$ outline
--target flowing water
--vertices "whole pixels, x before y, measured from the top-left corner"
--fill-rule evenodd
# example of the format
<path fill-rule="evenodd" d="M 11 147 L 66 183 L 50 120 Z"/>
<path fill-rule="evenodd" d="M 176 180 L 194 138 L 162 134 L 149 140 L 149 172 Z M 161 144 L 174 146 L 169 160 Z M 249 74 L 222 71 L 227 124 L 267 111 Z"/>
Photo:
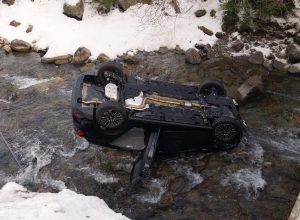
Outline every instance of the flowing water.
<path fill-rule="evenodd" d="M 156 53 L 141 53 L 136 56 L 140 59 L 139 65 L 126 65 L 126 71 L 130 74 L 145 78 L 152 78 L 196 84 L 208 78 L 216 78 L 224 81 L 231 95 L 243 81 L 253 74 L 263 74 L 265 81 L 265 93 L 241 106 L 241 113 L 248 123 L 249 127 L 248 131 L 239 147 L 229 152 L 198 152 L 170 157 L 158 156 L 155 161 L 150 176 L 136 186 L 131 186 L 128 182 L 132 164 L 136 157 L 137 153 L 126 153 L 89 144 L 83 139 L 74 136 L 71 115 L 71 89 L 73 80 L 82 73 L 72 65 L 42 65 L 38 54 L 16 54 L 6 55 L 0 49 L 0 130 L 4 138 L 0 138 L 0 186 L 9 181 L 15 181 L 24 185 L 34 191 L 58 191 L 64 188 L 69 188 L 78 192 L 103 198 L 110 207 L 134 219 L 286 219 L 300 190 L 300 127 L 296 117 L 300 117 L 300 79 L 281 73 L 269 73 L 262 67 L 249 64 L 245 59 L 222 57 L 206 61 L 200 66 L 186 65 L 182 54 L 173 51 L 164 54 Z M 9 152 L 9 148 L 13 151 L 21 167 L 14 160 Z"/>

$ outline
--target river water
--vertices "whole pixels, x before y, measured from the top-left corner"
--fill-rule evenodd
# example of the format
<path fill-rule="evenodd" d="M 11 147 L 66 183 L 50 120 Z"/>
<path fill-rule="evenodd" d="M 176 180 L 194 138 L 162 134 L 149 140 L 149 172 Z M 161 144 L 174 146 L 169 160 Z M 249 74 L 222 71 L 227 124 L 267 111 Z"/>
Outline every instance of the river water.
<path fill-rule="evenodd" d="M 191 84 L 198 84 L 206 78 L 215 78 L 224 81 L 230 94 L 234 96 L 234 92 L 250 75 L 259 74 L 264 76 L 265 86 L 263 94 L 241 105 L 241 116 L 248 122 L 249 128 L 240 146 L 229 152 L 198 152 L 170 157 L 158 156 L 155 161 L 150 176 L 137 186 L 130 186 L 128 182 L 132 163 L 137 155 L 133 153 L 126 153 L 89 144 L 85 140 L 74 136 L 71 117 L 71 86 L 75 78 L 81 74 L 78 68 L 68 64 L 59 66 L 41 64 L 39 55 L 34 53 L 5 55 L 0 49 L 0 131 L 5 138 L 0 138 L 1 186 L 10 181 L 15 181 L 24 185 L 31 190 L 41 192 L 50 191 L 55 192 L 65 188 L 69 188 L 79 193 L 100 196 L 112 209 L 134 219 L 287 219 L 300 188 L 300 126 L 296 117 L 300 110 L 300 79 L 280 72 L 268 72 L 263 67 L 250 64 L 243 58 L 218 57 L 204 62 L 199 66 L 186 65 L 184 61 L 184 55 L 173 51 L 166 53 L 140 53 L 136 56 L 140 60 L 139 65 L 126 65 L 125 70 L 130 74 L 145 78 L 152 78 Z M 20 166 L 14 160 L 8 152 L 7 143 L 15 154 Z"/>

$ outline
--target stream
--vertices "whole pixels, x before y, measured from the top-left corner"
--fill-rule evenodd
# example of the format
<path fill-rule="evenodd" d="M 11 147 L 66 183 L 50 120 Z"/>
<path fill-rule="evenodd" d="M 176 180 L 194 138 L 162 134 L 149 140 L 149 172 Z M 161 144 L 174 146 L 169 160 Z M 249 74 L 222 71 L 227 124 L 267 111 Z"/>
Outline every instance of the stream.
<path fill-rule="evenodd" d="M 264 75 L 264 93 L 246 102 L 241 105 L 241 114 L 248 124 L 248 131 L 239 147 L 227 152 L 197 152 L 169 157 L 158 155 L 153 165 L 150 176 L 136 186 L 130 186 L 129 181 L 130 172 L 137 153 L 123 152 L 90 144 L 85 140 L 74 135 L 71 114 L 71 95 L 72 83 L 81 73 L 78 68 L 70 64 L 57 66 L 41 64 L 39 55 L 35 53 L 22 54 L 18 53 L 6 55 L 4 51 L 0 50 L 0 131 L 4 138 L 0 138 L 0 187 L 11 181 L 18 182 L 33 191 L 42 192 L 57 192 L 65 188 L 87 195 L 94 195 L 104 199 L 110 208 L 133 219 L 287 219 L 300 190 L 300 78 L 277 72 L 268 72 L 263 66 L 250 64 L 244 57 L 219 57 L 204 61 L 200 66 L 186 65 L 184 55 L 175 51 L 169 51 L 165 53 L 153 52 L 139 52 L 136 56 L 140 64 L 125 64 L 125 70 L 128 74 L 144 78 L 151 78 L 189 84 L 200 84 L 206 79 L 218 79 L 224 82 L 230 95 L 234 96 L 236 89 L 249 77 L 256 74 Z M 19 162 L 20 168 L 9 152 L 7 145 L 11 148 Z"/>

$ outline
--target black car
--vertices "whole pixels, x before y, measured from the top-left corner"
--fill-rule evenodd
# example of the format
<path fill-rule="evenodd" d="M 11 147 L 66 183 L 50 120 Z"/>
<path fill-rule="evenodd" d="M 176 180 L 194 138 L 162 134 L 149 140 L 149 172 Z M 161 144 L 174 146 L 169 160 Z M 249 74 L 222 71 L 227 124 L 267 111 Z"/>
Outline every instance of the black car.
<path fill-rule="evenodd" d="M 205 148 L 215 150 L 228 150 L 238 145 L 242 137 L 245 123 L 240 117 L 238 105 L 233 98 L 227 97 L 225 87 L 220 81 L 212 80 L 207 80 L 200 86 L 189 86 L 153 80 L 144 80 L 128 76 L 123 73 L 121 65 L 115 62 L 105 62 L 99 68 L 96 75 L 84 75 L 79 77 L 74 84 L 72 98 L 72 113 L 75 131 L 77 135 L 83 137 L 88 141 L 95 144 L 123 150 L 138 150 L 142 152 L 135 164 L 132 174 L 132 181 L 136 182 L 144 171 L 150 167 L 153 157 L 156 151 L 167 153 L 172 153 L 186 151 L 193 151 Z"/>

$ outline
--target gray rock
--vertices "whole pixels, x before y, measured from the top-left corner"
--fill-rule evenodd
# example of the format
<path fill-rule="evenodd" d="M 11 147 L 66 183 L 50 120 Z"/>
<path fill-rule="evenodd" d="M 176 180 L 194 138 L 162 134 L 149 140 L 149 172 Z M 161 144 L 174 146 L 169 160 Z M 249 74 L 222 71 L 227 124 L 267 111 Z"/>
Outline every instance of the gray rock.
<path fill-rule="evenodd" d="M 12 52 L 12 50 L 9 45 L 5 45 L 4 47 L 3 45 L 3 49 L 7 54 Z"/>
<path fill-rule="evenodd" d="M 288 73 L 289 73 L 293 75 L 300 76 L 300 63 L 295 64 L 291 65 L 288 67 Z"/>
<path fill-rule="evenodd" d="M 16 39 L 12 41 L 10 45 L 10 46 L 13 51 L 22 52 L 29 52 L 31 49 L 31 45 L 29 43 L 22 40 L 21 40 Z"/>
<path fill-rule="evenodd" d="M 268 61 L 264 61 L 263 64 L 264 68 L 269 71 L 272 71 L 273 70 L 272 66 Z"/>
<path fill-rule="evenodd" d="M 110 59 L 106 54 L 103 53 L 99 54 L 99 56 L 97 58 L 98 61 L 103 62 L 111 60 Z"/>
<path fill-rule="evenodd" d="M 202 30 L 204 33 L 210 36 L 211 36 L 215 33 L 214 32 L 204 26 L 198 26 L 198 29 Z"/>
<path fill-rule="evenodd" d="M 255 64 L 263 64 L 264 60 L 264 57 L 262 52 L 257 52 L 255 53 L 250 55 L 248 59 L 249 62 Z"/>
<path fill-rule="evenodd" d="M 28 33 L 32 32 L 33 28 L 33 25 L 29 25 L 27 29 L 26 28 L 26 33 Z"/>
<path fill-rule="evenodd" d="M 196 18 L 197 17 L 201 17 L 206 15 L 206 13 L 207 13 L 205 9 L 199 9 L 201 10 L 197 10 L 195 13 Z"/>
<path fill-rule="evenodd" d="M 128 64 L 139 64 L 140 62 L 140 58 L 139 60 L 136 56 L 126 55 L 123 59 L 124 62 Z"/>
<path fill-rule="evenodd" d="M 14 4 L 15 2 L 15 0 L 2 0 L 3 3 L 9 5 L 9 6 Z"/>
<path fill-rule="evenodd" d="M 18 27 L 21 23 L 15 20 L 14 20 L 10 22 L 9 25 L 14 27 Z"/>
<path fill-rule="evenodd" d="M 188 49 L 185 53 L 185 57 L 186 63 L 192 64 L 195 65 L 200 63 L 201 62 L 201 58 L 199 54 L 196 49 L 192 48 Z"/>
<path fill-rule="evenodd" d="M 296 44 L 292 44 L 288 45 L 286 49 L 286 53 L 289 59 L 289 60 L 292 64 L 295 63 L 299 63 L 300 61 L 300 46 Z"/>
<path fill-rule="evenodd" d="M 273 59 L 271 64 L 273 68 L 279 71 L 286 72 L 287 68 L 287 65 L 286 64 L 275 59 Z"/>
<path fill-rule="evenodd" d="M 159 48 L 158 52 L 162 54 L 166 54 L 169 50 L 168 47 L 163 46 Z"/>
<path fill-rule="evenodd" d="M 88 59 L 91 55 L 91 54 L 90 50 L 84 47 L 79 47 L 81 48 L 78 48 L 74 54 L 72 61 L 73 64 L 79 65 L 83 65 Z"/>
<path fill-rule="evenodd" d="M 83 0 L 81 0 L 75 5 L 70 5 L 66 3 L 64 4 L 63 9 L 63 14 L 64 14 L 69 17 L 74 18 L 78 20 L 82 20 L 82 18 L 84 10 L 84 4 Z"/>
<path fill-rule="evenodd" d="M 3 38 L 3 45 L 9 45 L 11 43 L 5 38 Z"/>
<path fill-rule="evenodd" d="M 218 38 L 221 38 L 226 35 L 225 34 L 224 32 L 216 32 L 215 36 Z"/>
<path fill-rule="evenodd" d="M 254 75 L 246 80 L 238 89 L 241 99 L 240 101 L 244 101 L 248 98 L 261 94 L 263 90 L 263 81 L 261 76 L 259 75 Z"/>
<path fill-rule="evenodd" d="M 152 2 L 152 0 L 119 0 L 118 2 L 118 6 L 123 10 L 125 11 L 130 7 L 136 4 L 140 3 L 145 4 L 149 4 L 149 6 Z"/>
<path fill-rule="evenodd" d="M 64 55 L 60 56 L 53 57 L 45 58 L 47 57 L 42 57 L 41 61 L 42 63 L 53 64 L 57 64 L 68 63 L 72 61 L 72 57 L 74 56 L 71 55 Z"/>
<path fill-rule="evenodd" d="M 233 42 L 231 48 L 236 52 L 240 52 L 244 47 L 244 43 L 242 41 L 238 40 L 237 40 Z"/>
<path fill-rule="evenodd" d="M 212 9 L 210 12 L 210 16 L 213 17 L 215 17 L 216 13 L 216 10 Z"/>

